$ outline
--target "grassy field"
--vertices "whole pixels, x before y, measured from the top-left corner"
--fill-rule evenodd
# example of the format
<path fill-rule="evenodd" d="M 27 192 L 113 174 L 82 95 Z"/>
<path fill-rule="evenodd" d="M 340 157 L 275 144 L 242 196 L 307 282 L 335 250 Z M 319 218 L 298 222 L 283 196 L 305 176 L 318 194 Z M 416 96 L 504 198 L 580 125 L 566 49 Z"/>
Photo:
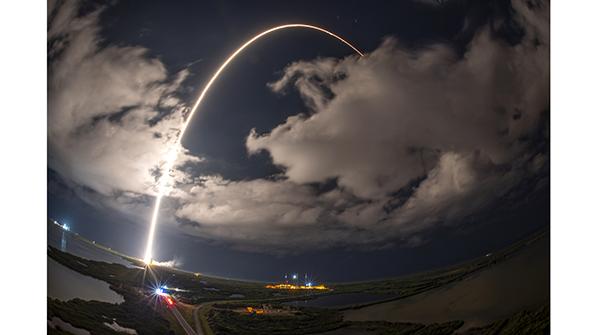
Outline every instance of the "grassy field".
<path fill-rule="evenodd" d="M 340 316 L 336 311 L 325 309 L 296 309 L 289 311 L 283 310 L 281 306 L 273 306 L 273 308 L 279 309 L 285 312 L 258 315 L 236 311 L 246 306 L 243 304 L 215 304 L 210 309 L 207 315 L 208 321 L 214 334 L 236 334 L 240 335 L 257 334 L 267 335 L 268 334 L 309 334 L 318 333 L 338 328 L 342 326 L 342 320 Z"/>
<path fill-rule="evenodd" d="M 406 322 L 370 321 L 346 321 L 342 319 L 340 311 L 329 309 L 299 309 L 293 310 L 294 315 L 254 315 L 238 312 L 238 307 L 243 307 L 243 304 L 215 304 L 208 310 L 208 321 L 210 325 L 208 334 L 222 335 L 227 334 L 260 334 L 264 335 L 283 334 L 357 335 L 441 335 L 458 334 L 481 335 L 512 334 L 549 334 L 549 304 L 533 310 L 525 310 L 518 312 L 507 318 L 502 319 L 484 326 L 462 330 L 464 322 L 460 320 L 456 320 L 439 323 L 426 323 L 428 324 Z M 272 308 L 281 308 L 281 306 L 272 306 Z"/>

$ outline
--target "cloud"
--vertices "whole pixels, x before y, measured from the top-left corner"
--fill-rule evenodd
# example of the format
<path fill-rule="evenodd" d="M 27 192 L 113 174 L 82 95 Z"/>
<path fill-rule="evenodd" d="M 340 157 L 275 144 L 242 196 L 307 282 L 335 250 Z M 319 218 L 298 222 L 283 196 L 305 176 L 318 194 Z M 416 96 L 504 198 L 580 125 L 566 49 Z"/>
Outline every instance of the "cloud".
<path fill-rule="evenodd" d="M 61 6 L 54 4 L 49 7 L 48 51 L 50 56 L 48 87 L 48 132 L 49 166 L 77 185 L 86 187 L 105 196 L 128 194 L 155 194 L 155 177 L 182 124 L 183 114 L 187 107 L 177 96 L 176 92 L 188 74 L 187 69 L 171 76 L 161 61 L 147 56 L 148 49 L 136 46 L 101 46 L 102 41 L 98 22 L 102 7 L 84 16 L 78 16 L 78 2 L 66 1 Z M 194 159 L 184 153 L 179 159 L 180 163 Z"/>
<path fill-rule="evenodd" d="M 173 260 L 164 261 L 162 262 L 154 260 L 152 260 L 152 264 L 157 266 L 173 268 L 178 268 L 182 266 L 182 262 L 181 264 L 178 260 L 173 259 Z"/>
<path fill-rule="evenodd" d="M 412 179 L 425 175 L 428 166 L 434 165 L 444 152 L 470 153 L 478 151 L 495 164 L 504 164 L 516 158 L 526 147 L 520 140 L 534 130 L 541 113 L 548 108 L 549 84 L 547 54 L 527 40 L 524 44 L 512 47 L 492 39 L 489 30 L 483 30 L 472 41 L 468 52 L 460 60 L 446 45 L 434 45 L 420 51 L 411 52 L 401 49 L 396 40 L 389 38 L 376 50 L 361 59 L 353 57 L 340 61 L 322 59 L 311 62 L 298 62 L 289 66 L 280 80 L 270 85 L 274 91 L 279 91 L 292 83 L 310 104 L 311 111 L 301 115 L 293 116 L 267 134 L 258 134 L 255 130 L 247 137 L 246 146 L 251 153 L 267 150 L 275 163 L 286 168 L 289 179 L 298 183 L 321 182 L 329 178 L 338 178 L 339 184 L 358 196 L 372 199 L 382 197 L 401 188 Z"/>
<path fill-rule="evenodd" d="M 402 48 L 394 38 L 389 38 L 377 49 L 362 58 L 350 57 L 343 60 L 323 59 L 296 62 L 287 67 L 282 78 L 268 86 L 278 93 L 293 85 L 308 104 L 309 110 L 301 115 L 291 117 L 268 133 L 260 134 L 254 129 L 247 138 L 246 145 L 250 153 L 265 151 L 269 153 L 274 163 L 285 169 L 288 180 L 298 184 L 320 182 L 335 178 L 342 190 L 368 202 L 348 208 L 338 216 L 339 220 L 357 228 L 372 229 L 389 239 L 419 231 L 440 223 L 459 221 L 466 216 L 491 204 L 501 195 L 517 185 L 525 172 L 523 167 L 535 153 L 531 140 L 540 129 L 544 114 L 549 108 L 549 8 L 545 3 L 529 8 L 524 2 L 514 2 L 518 20 L 524 28 L 525 36 L 519 44 L 513 45 L 494 38 L 491 29 L 485 28 L 477 32 L 463 57 L 458 57 L 448 45 L 437 44 L 413 51 Z M 424 179 L 406 202 L 389 211 L 392 195 L 418 178 Z M 380 221 L 385 227 L 377 228 Z"/>
<path fill-rule="evenodd" d="M 326 205 L 316 197 L 314 190 L 310 187 L 286 181 L 279 181 L 258 179 L 250 181 L 230 181 L 217 176 L 203 176 L 198 184 L 194 186 L 183 200 L 184 204 L 176 211 L 177 216 L 198 223 L 190 226 L 188 232 L 202 236 L 235 243 L 239 247 L 246 245 L 260 245 L 264 240 L 266 244 L 279 246 L 286 245 L 294 245 L 304 242 L 310 243 L 314 241 L 303 241 L 304 237 L 295 236 L 291 237 L 293 231 L 306 229 L 309 225 L 311 229 L 317 230 L 325 210 L 321 207 Z"/>
<path fill-rule="evenodd" d="M 266 152 L 284 173 L 264 179 L 230 181 L 216 175 L 193 175 L 178 167 L 201 159 L 182 153 L 173 177 L 177 184 L 161 212 L 167 223 L 181 222 L 183 232 L 216 242 L 228 243 L 236 248 L 261 252 L 298 252 L 310 249 L 336 247 L 384 247 L 399 243 L 415 245 L 424 241 L 423 232 L 440 225 L 455 225 L 507 197 L 523 180 L 543 172 L 549 157 L 533 143 L 542 136 L 544 112 L 549 109 L 549 4 L 527 7 L 525 2 L 513 1 L 517 21 L 525 31 L 520 43 L 513 45 L 496 37 L 488 26 L 477 31 L 462 57 L 446 44 L 435 43 L 416 50 L 406 49 L 391 37 L 363 58 L 354 56 L 341 59 L 327 58 L 290 63 L 279 80 L 268 85 L 276 93 L 295 88 L 308 106 L 303 114 L 291 116 L 266 134 L 253 129 L 245 140 L 248 153 Z M 80 193 L 90 202 L 118 209 L 145 224 L 161 165 L 179 131 L 187 105 L 178 97 L 188 71 L 170 74 L 160 60 L 149 57 L 146 49 L 138 46 L 102 46 L 98 21 L 101 9 L 80 17 L 75 3 L 69 2 L 59 7 L 50 6 L 48 121 L 49 166 L 75 186 L 93 191 Z"/>

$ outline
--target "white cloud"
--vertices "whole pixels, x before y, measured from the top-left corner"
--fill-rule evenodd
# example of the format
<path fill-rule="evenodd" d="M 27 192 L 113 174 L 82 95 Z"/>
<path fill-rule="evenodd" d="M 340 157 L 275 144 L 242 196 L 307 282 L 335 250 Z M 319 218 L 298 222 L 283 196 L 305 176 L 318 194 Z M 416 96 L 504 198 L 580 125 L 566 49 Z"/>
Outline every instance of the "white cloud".
<path fill-rule="evenodd" d="M 275 164 L 285 167 L 287 178 L 296 183 L 321 182 L 336 177 L 342 189 L 368 201 L 349 207 L 336 217 L 339 221 L 351 226 L 376 232 L 387 239 L 406 236 L 441 223 L 453 222 L 490 205 L 500 196 L 518 184 L 523 165 L 532 149 L 526 138 L 531 138 L 540 127 L 539 121 L 549 106 L 549 10 L 547 3 L 531 11 L 524 3 L 514 2 L 519 14 L 517 18 L 525 30 L 525 37 L 520 44 L 513 46 L 495 39 L 488 28 L 477 32 L 463 58 L 457 58 L 448 46 L 439 44 L 415 51 L 403 50 L 396 40 L 389 38 L 376 50 L 361 59 L 351 57 L 343 60 L 323 59 L 296 62 L 286 68 L 284 77 L 269 86 L 278 93 L 293 83 L 310 106 L 308 113 L 291 117 L 268 133 L 260 134 L 253 130 L 245 141 L 249 152 L 267 151 Z M 389 212 L 384 208 L 392 203 L 389 196 L 415 179 L 427 175 L 404 205 Z"/>
<path fill-rule="evenodd" d="M 446 45 L 436 45 L 417 52 L 408 52 L 401 49 L 395 40 L 389 39 L 378 49 L 361 59 L 351 58 L 339 61 L 325 59 L 294 63 L 286 69 L 284 77 L 270 86 L 277 92 L 293 81 L 299 91 L 311 104 L 311 116 L 293 116 L 267 134 L 259 134 L 254 131 L 248 136 L 246 144 L 250 152 L 266 151 L 270 153 L 274 163 L 287 168 L 287 176 L 297 183 L 318 182 L 337 177 L 340 185 L 361 197 L 373 199 L 381 197 L 402 187 L 412 179 L 424 175 L 427 166 L 435 164 L 442 152 L 472 153 L 478 150 L 497 165 L 512 161 L 526 147 L 518 140 L 535 129 L 540 114 L 549 106 L 549 76 L 547 48 L 534 48 L 530 39 L 515 48 L 493 40 L 487 29 L 477 35 L 463 59 L 457 59 Z"/>
<path fill-rule="evenodd" d="M 131 46 L 113 46 L 101 47 L 98 22 L 101 9 L 82 17 L 75 16 L 78 11 L 77 2 L 67 2 L 54 10 L 48 33 L 49 49 L 52 60 L 49 66 L 48 95 L 48 126 L 49 166 L 64 175 L 74 183 L 88 187 L 106 196 L 110 196 L 123 191 L 141 194 L 154 194 L 155 179 L 151 171 L 159 165 L 170 148 L 181 125 L 183 112 L 187 107 L 177 98 L 175 93 L 189 72 L 185 69 L 171 77 L 160 60 L 148 58 L 146 48 Z M 159 110 L 170 112 L 160 121 L 152 125 L 149 121 L 159 116 Z M 185 155 L 181 155 L 180 162 L 192 159 Z"/>
<path fill-rule="evenodd" d="M 494 39 L 488 29 L 478 31 L 461 59 L 447 45 L 437 44 L 415 51 L 405 50 L 392 37 L 362 59 L 355 57 L 296 62 L 286 68 L 283 77 L 269 86 L 277 93 L 294 84 L 308 105 L 307 114 L 291 116 L 266 135 L 253 130 L 245 140 L 248 152 L 268 151 L 274 163 L 285 168 L 283 174 L 269 179 L 230 181 L 218 176 L 193 176 L 179 169 L 173 174 L 178 186 L 164 206 L 162 217 L 183 219 L 190 223 L 181 226 L 186 233 L 231 244 L 238 248 L 268 252 L 299 251 L 338 246 L 386 246 L 396 242 L 416 244 L 423 240 L 418 234 L 439 224 L 452 224 L 486 207 L 515 187 L 524 176 L 539 172 L 547 159 L 541 154 L 535 156 L 527 140 L 538 130 L 541 113 L 549 107 L 549 7 L 529 11 L 524 3 L 513 2 L 526 37 L 515 47 Z M 163 161 L 180 127 L 186 106 L 176 94 L 188 73 L 169 74 L 161 61 L 149 57 L 145 48 L 134 46 L 99 46 L 98 11 L 79 18 L 73 2 L 50 11 L 50 51 L 48 139 L 50 167 L 75 184 L 92 189 L 98 194 L 84 193 L 86 200 L 122 210 L 143 223 L 155 192 L 155 169 Z M 337 178 L 338 188 L 323 193 L 311 184 Z M 164 110 L 170 113 L 157 122 L 150 122 Z M 198 160 L 185 153 L 178 162 Z"/>

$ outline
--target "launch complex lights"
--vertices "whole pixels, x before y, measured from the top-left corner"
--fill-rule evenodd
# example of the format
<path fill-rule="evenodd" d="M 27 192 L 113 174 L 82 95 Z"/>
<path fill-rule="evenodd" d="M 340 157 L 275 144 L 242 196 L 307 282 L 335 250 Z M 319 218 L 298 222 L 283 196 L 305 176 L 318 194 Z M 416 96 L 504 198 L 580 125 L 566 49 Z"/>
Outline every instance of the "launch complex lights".
<path fill-rule="evenodd" d="M 330 31 L 316 26 L 305 24 L 298 23 L 294 24 L 287 24 L 274 27 L 257 34 L 242 45 L 237 49 L 223 62 L 204 87 L 192 108 L 181 128 L 178 137 L 167 154 L 164 161 L 163 168 L 164 172 L 157 182 L 157 195 L 153 209 L 144 258 L 145 264 L 150 265 L 153 258 L 153 242 L 161 204 L 162 198 L 168 194 L 168 190 L 172 187 L 170 185 L 171 174 L 178 156 L 179 152 L 184 150 L 182 147 L 181 142 L 190 122 L 209 89 L 219 76 L 233 59 L 241 53 L 247 47 L 262 37 L 278 30 L 294 28 L 310 29 L 324 33 L 338 40 L 349 47 L 362 57 L 365 55 L 346 40 Z"/>
<path fill-rule="evenodd" d="M 271 285 L 267 285 L 264 287 L 268 289 L 287 290 L 329 290 L 329 288 L 323 285 L 322 284 L 313 286 L 314 285 L 304 285 L 282 284 L 269 284 Z"/>

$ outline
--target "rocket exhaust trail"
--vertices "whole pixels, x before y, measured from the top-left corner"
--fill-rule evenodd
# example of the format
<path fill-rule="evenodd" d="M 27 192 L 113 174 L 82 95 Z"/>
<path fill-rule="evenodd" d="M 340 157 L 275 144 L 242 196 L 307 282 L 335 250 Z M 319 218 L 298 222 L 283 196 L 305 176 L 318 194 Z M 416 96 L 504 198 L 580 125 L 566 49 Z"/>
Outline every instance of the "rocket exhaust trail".
<path fill-rule="evenodd" d="M 181 148 L 181 141 L 188 127 L 188 125 L 211 86 L 228 65 L 247 47 L 262 37 L 278 30 L 293 28 L 302 28 L 315 30 L 326 34 L 338 40 L 352 49 L 358 54 L 363 57 L 363 53 L 345 39 L 325 29 L 316 26 L 305 24 L 285 24 L 268 29 L 256 35 L 243 44 L 237 49 L 223 62 L 204 87 L 192 108 L 186 120 L 183 124 L 181 130 L 177 139 L 173 146 L 172 150 L 168 153 L 164 167 L 164 173 L 158 182 L 158 194 L 156 198 L 152 214 L 150 227 L 144 259 L 144 263 L 151 264 L 152 256 L 153 241 L 162 199 L 166 195 L 167 187 L 170 177 L 170 173 L 177 158 L 178 152 Z"/>

